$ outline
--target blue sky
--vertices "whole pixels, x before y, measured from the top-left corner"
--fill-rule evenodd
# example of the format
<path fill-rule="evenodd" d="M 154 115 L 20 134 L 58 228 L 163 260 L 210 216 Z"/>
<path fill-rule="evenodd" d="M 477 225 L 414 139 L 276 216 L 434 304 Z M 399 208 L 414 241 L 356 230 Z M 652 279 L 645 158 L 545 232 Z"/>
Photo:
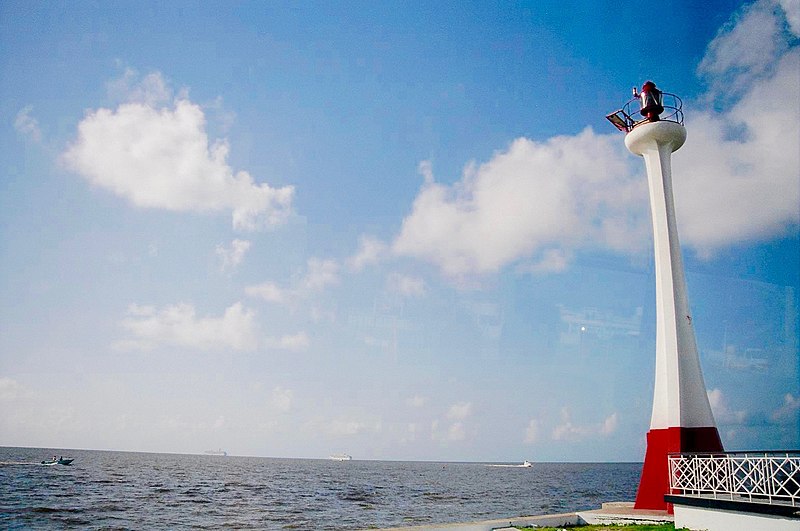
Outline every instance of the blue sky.
<path fill-rule="evenodd" d="M 363 459 L 599 461 L 642 460 L 652 404 L 655 293 L 648 201 L 643 162 L 625 150 L 622 136 L 604 120 L 647 78 L 683 98 L 689 140 L 673 157 L 678 220 L 701 361 L 723 442 L 728 449 L 797 448 L 799 440 L 798 327 L 800 189 L 799 6 L 785 2 L 664 2 L 649 24 L 637 6 L 595 2 L 445 3 L 68 3 L 4 2 L 0 14 L 0 444 L 194 453 L 217 447 L 242 455 L 320 457 L 341 451 Z"/>

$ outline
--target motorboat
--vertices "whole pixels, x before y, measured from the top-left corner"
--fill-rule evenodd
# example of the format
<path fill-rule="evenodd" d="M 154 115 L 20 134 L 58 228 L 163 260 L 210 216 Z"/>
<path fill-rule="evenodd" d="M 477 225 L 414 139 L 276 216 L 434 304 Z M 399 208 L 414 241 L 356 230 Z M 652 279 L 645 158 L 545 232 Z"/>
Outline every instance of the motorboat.
<path fill-rule="evenodd" d="M 330 456 L 330 459 L 336 461 L 348 461 L 352 460 L 352 456 L 345 454 L 334 454 Z"/>
<path fill-rule="evenodd" d="M 60 457 L 56 458 L 55 456 L 49 460 L 41 461 L 41 464 L 47 466 L 51 466 L 59 464 L 67 466 L 72 464 L 75 458 L 68 458 Z"/>
<path fill-rule="evenodd" d="M 526 460 L 521 464 L 491 464 L 485 465 L 490 467 L 511 468 L 529 468 L 533 466 L 532 462 Z"/>

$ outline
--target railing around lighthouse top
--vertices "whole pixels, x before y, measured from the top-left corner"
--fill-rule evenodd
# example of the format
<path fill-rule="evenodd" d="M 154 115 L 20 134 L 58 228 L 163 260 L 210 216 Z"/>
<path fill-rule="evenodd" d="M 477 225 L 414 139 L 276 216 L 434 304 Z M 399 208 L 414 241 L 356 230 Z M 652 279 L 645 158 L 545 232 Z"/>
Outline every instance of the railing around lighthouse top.
<path fill-rule="evenodd" d="M 634 97 L 626 103 L 621 109 L 607 115 L 606 117 L 618 130 L 628 133 L 636 127 L 645 123 L 651 123 L 650 119 L 640 116 L 641 103 L 639 97 Z M 683 125 L 684 119 L 682 108 L 682 101 L 677 95 L 670 93 L 662 92 L 662 103 L 664 110 L 658 121 L 668 121 L 678 123 Z"/>
<path fill-rule="evenodd" d="M 668 455 L 671 493 L 685 496 L 744 501 L 751 503 L 781 504 L 796 507 L 800 506 L 800 450 L 783 451 L 708 453 L 686 453 L 672 454 Z"/>

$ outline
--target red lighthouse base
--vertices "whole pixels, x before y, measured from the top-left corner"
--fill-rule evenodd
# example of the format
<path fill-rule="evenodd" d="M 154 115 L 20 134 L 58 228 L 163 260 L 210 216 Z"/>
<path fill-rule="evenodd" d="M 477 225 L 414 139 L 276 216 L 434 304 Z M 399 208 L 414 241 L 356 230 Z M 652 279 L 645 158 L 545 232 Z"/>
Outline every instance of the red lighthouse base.
<path fill-rule="evenodd" d="M 669 453 L 686 452 L 723 452 L 723 447 L 716 427 L 687 428 L 683 427 L 671 427 L 664 429 L 651 429 L 647 434 L 647 448 L 641 477 L 635 502 L 634 508 L 641 509 L 667 510 L 672 514 L 672 506 L 664 501 L 664 495 L 669 493 L 669 468 L 667 456 Z"/>

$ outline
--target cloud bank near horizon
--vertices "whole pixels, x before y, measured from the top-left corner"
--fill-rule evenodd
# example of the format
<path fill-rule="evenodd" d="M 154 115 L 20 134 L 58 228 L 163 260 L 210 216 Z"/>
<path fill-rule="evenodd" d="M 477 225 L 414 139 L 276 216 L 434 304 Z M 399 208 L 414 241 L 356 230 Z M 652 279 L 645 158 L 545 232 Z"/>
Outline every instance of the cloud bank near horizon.
<path fill-rule="evenodd" d="M 650 226 L 646 184 L 641 160 L 626 151 L 618 134 L 597 134 L 589 128 L 574 136 L 559 136 L 541 142 L 519 137 L 485 163 L 469 162 L 459 181 L 451 185 L 436 183 L 430 162 L 419 164 L 424 182 L 391 247 L 394 254 L 413 257 L 435 264 L 449 277 L 491 273 L 515 262 L 528 261 L 527 270 L 542 272 L 563 270 L 576 250 L 601 248 L 633 253 L 649 248 Z M 708 104 L 687 104 L 689 141 L 673 159 L 677 211 L 682 243 L 706 257 L 727 246 L 781 236 L 796 228 L 800 220 L 800 154 L 795 143 L 800 136 L 800 101 L 793 96 L 800 71 L 800 53 L 796 44 L 799 25 L 789 5 L 762 0 L 739 11 L 709 45 L 698 71 L 709 84 Z M 721 82 L 730 87 L 735 100 L 718 102 L 723 111 L 693 110 L 693 106 L 708 108 Z M 742 55 L 741 42 L 758 43 Z"/>

